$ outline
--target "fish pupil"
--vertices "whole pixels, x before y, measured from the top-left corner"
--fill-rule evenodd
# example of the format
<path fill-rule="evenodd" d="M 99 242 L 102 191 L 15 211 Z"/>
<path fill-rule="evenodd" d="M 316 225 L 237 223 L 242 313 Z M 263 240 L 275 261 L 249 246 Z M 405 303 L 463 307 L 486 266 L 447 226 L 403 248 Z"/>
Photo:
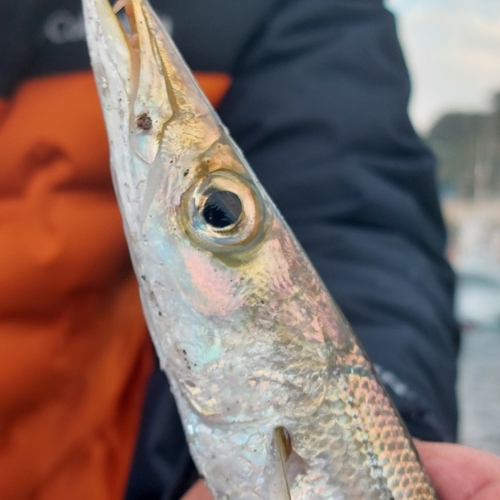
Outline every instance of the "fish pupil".
<path fill-rule="evenodd" d="M 207 197 L 202 210 L 202 215 L 205 221 L 210 225 L 215 228 L 221 229 L 226 228 L 234 224 L 239 218 L 242 212 L 242 204 L 240 198 L 234 193 L 227 191 L 214 191 Z"/>

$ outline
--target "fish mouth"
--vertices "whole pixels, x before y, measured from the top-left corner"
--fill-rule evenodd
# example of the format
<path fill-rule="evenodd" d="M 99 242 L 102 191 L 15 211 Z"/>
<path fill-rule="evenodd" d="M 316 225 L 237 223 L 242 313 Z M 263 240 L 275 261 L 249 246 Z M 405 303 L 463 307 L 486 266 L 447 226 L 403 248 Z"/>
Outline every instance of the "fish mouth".
<path fill-rule="evenodd" d="M 152 164 L 156 158 L 165 126 L 174 114 L 173 98 L 169 88 L 169 81 L 165 67 L 165 50 L 158 42 L 158 36 L 164 29 L 161 22 L 156 16 L 146 0 L 119 0 L 112 6 L 108 0 L 84 0 L 85 14 L 93 36 L 96 40 L 95 46 L 101 51 L 95 60 L 104 61 L 103 68 L 93 68 L 98 74 L 100 69 L 106 80 L 114 80 L 110 75 L 118 75 L 124 90 L 125 103 L 110 103 L 112 108 L 120 108 L 129 115 L 130 145 L 137 156 L 147 163 Z M 109 85 L 117 83 L 109 81 Z"/>
<path fill-rule="evenodd" d="M 128 47 L 131 62 L 130 117 L 131 145 L 136 154 L 149 164 L 153 163 L 158 152 L 164 128 L 173 115 L 173 103 L 165 68 L 162 58 L 164 52 L 158 43 L 157 33 L 163 30 L 162 23 L 156 16 L 148 3 L 143 0 L 118 0 L 112 9 L 115 15 L 122 11 L 127 16 L 130 33 L 126 32 L 121 25 Z"/>

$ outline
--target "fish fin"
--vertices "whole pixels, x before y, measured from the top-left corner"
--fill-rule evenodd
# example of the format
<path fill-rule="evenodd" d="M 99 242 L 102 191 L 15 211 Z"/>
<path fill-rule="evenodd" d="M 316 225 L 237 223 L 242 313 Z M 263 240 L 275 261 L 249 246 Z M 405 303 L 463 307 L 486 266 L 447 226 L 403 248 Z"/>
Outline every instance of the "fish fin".
<path fill-rule="evenodd" d="M 270 489 L 270 500 L 291 500 L 291 496 L 290 491 L 287 474 L 287 461 L 292 452 L 290 435 L 284 427 L 278 427 L 274 429 L 274 446 L 276 459 L 273 462 L 273 466 Z"/>

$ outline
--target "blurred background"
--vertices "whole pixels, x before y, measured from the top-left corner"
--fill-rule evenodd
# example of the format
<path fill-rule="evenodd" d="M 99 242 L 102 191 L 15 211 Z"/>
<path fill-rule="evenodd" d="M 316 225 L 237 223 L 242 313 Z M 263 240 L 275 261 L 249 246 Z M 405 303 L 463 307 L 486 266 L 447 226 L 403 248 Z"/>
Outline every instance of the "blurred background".
<path fill-rule="evenodd" d="M 410 112 L 415 127 L 434 149 L 439 163 L 439 184 L 443 209 L 449 233 L 448 254 L 458 276 L 456 312 L 464 331 L 460 366 L 459 391 L 461 409 L 460 440 L 465 444 L 500 454 L 500 1 L 494 0 L 386 0 L 386 4 L 396 15 L 400 37 L 411 74 L 413 88 Z"/>

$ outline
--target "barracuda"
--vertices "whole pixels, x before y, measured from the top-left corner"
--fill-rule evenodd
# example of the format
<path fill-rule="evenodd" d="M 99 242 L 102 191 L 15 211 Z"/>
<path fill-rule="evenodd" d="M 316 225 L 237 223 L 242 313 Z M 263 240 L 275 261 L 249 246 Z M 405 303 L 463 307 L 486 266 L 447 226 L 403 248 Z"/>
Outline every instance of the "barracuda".
<path fill-rule="evenodd" d="M 147 322 L 163 369 L 167 374 L 180 411 L 192 455 L 216 500 L 430 500 L 436 498 L 405 428 L 341 312 L 333 302 L 309 260 L 217 116 L 197 86 L 189 70 L 148 3 L 143 0 L 120 0 L 129 20 L 130 30 L 123 30 L 108 0 L 83 0 L 88 43 L 110 142 L 112 173 Z"/>

